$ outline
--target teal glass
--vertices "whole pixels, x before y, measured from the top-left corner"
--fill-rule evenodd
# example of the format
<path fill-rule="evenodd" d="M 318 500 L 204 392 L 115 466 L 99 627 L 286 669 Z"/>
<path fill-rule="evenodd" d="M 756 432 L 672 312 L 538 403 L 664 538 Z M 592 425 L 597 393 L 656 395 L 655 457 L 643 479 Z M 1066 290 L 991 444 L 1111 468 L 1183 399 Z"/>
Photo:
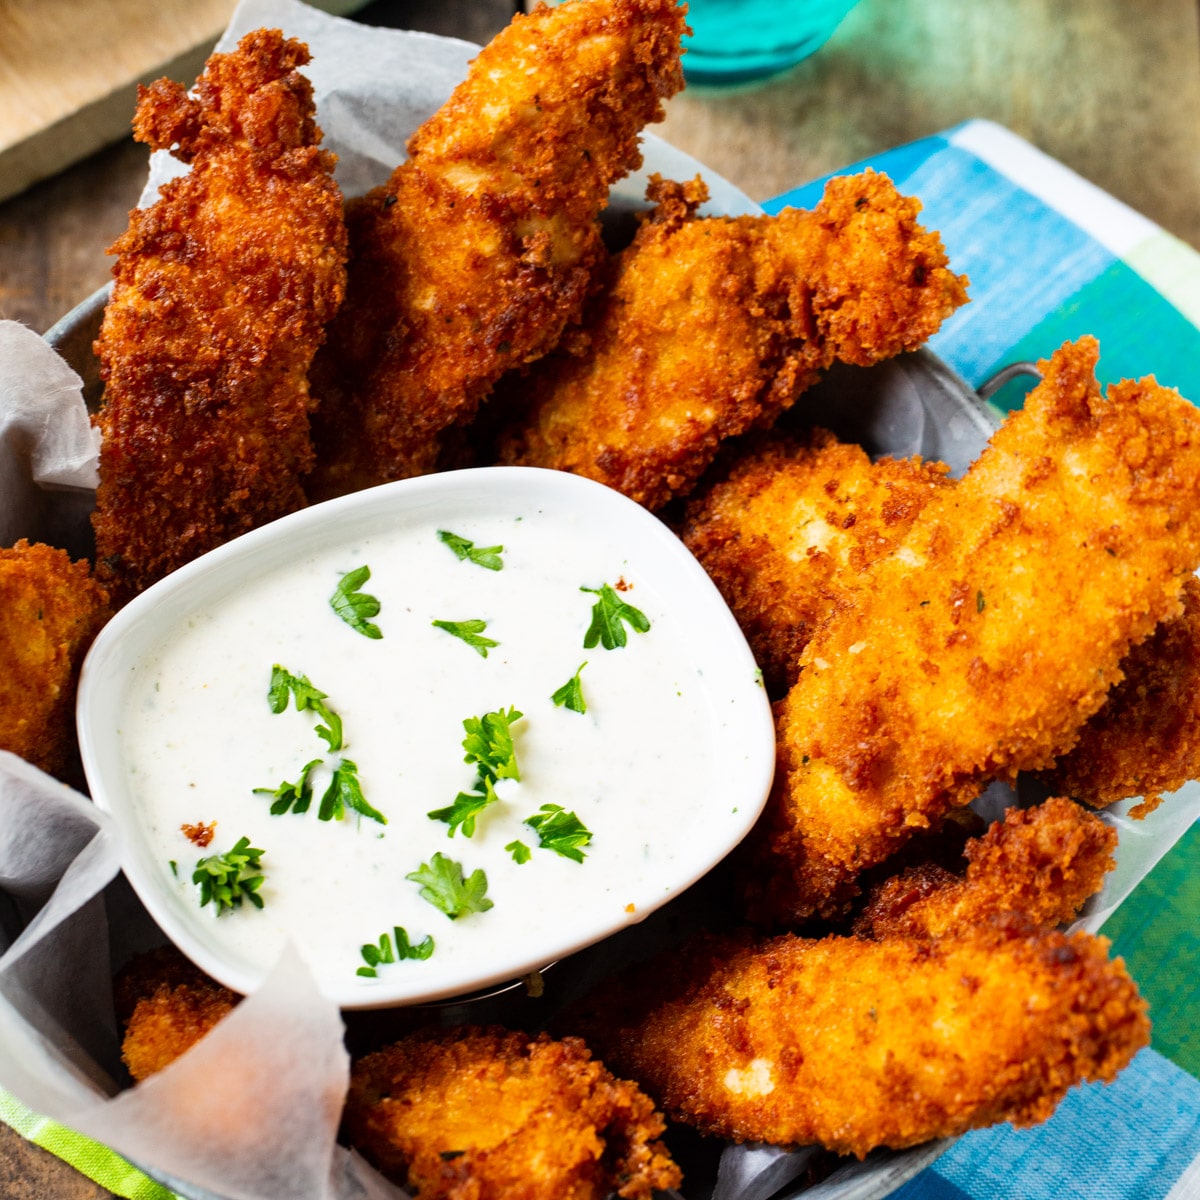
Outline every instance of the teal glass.
<path fill-rule="evenodd" d="M 689 0 L 688 22 L 694 33 L 684 39 L 684 73 L 689 82 L 705 85 L 743 82 L 766 77 L 791 67 L 817 50 L 831 35 L 857 0 Z"/>

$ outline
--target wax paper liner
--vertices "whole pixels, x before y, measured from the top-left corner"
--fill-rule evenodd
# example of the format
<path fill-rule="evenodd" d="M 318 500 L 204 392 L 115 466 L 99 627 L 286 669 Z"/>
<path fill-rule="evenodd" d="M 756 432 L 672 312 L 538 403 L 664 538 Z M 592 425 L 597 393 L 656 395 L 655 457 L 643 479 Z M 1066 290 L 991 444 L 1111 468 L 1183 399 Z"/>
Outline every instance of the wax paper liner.
<path fill-rule="evenodd" d="M 334 1141 L 348 1070 L 340 1013 L 318 993 L 299 955 L 286 952 L 262 986 L 189 1053 L 148 1081 L 124 1091 L 110 985 L 113 967 L 162 938 L 118 874 L 122 851 L 112 823 L 85 798 L 8 753 L 0 755 L 0 1083 L 30 1108 L 117 1149 L 175 1190 L 197 1200 L 343 1200 L 404 1195 Z M 403 141 L 461 78 L 476 47 L 455 40 L 359 26 L 286 0 L 252 0 L 238 8 L 220 47 L 227 50 L 247 30 L 269 25 L 306 40 L 315 55 L 310 68 L 326 143 L 339 154 L 338 181 L 350 195 L 383 181 L 403 155 Z M 13 322 L 0 322 L 0 532 L 6 545 L 23 535 L 83 553 L 90 542 L 87 518 L 96 477 L 96 445 L 75 374 L 40 338 Z M 799 404 L 800 415 L 880 453 L 940 458 L 960 474 L 985 441 L 995 419 L 933 355 L 917 353 L 867 371 L 837 369 Z M 1200 787 L 1190 785 L 1140 824 L 1117 808 L 1105 816 L 1120 827 L 1119 865 L 1080 922 L 1094 930 L 1200 813 Z M 718 1200 L 761 1200 L 799 1179 L 814 1152 L 729 1146 L 714 1173 L 686 1180 L 683 1195 Z M 941 1143 L 848 1163 L 806 1196 L 881 1197 L 941 1151 Z M 655 930 L 646 928 L 640 949 L 625 935 L 547 974 L 547 989 L 564 997 L 617 968 L 655 939 Z M 645 169 L 616 189 L 613 208 L 618 218 L 639 202 L 649 170 L 685 179 L 701 168 L 692 159 L 647 135 Z M 713 196 L 709 212 L 748 212 L 756 209 L 735 187 L 705 171 Z M 695 921 L 687 896 L 662 911 L 658 929 Z M 172 161 L 156 154 L 146 197 L 176 169 Z M 1015 800 L 1010 791 L 993 788 L 977 805 L 994 811 Z M 459 1019 L 479 1011 L 460 1005 Z"/>

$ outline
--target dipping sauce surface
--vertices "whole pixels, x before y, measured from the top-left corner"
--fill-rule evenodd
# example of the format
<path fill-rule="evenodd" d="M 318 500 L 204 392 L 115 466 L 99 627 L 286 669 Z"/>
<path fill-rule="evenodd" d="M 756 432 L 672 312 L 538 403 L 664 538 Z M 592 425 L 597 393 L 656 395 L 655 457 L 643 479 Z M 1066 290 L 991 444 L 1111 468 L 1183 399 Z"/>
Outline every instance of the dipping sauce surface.
<path fill-rule="evenodd" d="M 769 714 L 743 642 L 734 667 L 714 663 L 715 635 L 696 595 L 673 592 L 659 555 L 590 511 L 525 499 L 482 503 L 470 498 L 344 525 L 339 536 L 292 540 L 290 554 L 269 553 L 227 587 L 201 587 L 137 659 L 117 719 L 117 760 L 141 844 L 140 860 L 177 920 L 236 972 L 262 977 L 290 938 L 330 995 L 368 1006 L 385 991 L 432 999 L 516 976 L 641 918 L 710 867 L 747 830 L 764 797 L 736 793 L 739 772 L 764 792 L 761 739 L 744 734 Z M 230 851 L 242 837 L 261 852 L 254 902 L 202 905 L 193 873 L 200 859 Z M 498 776 L 463 743 L 488 713 L 511 733 L 512 750 Z M 454 903 L 421 893 L 432 875 L 454 875 L 456 864 L 473 899 L 453 918 Z M 334 772 L 350 776 L 362 802 L 329 819 Z M 396 927 L 428 956 L 376 962 L 366 945 L 396 951 Z M 212 833 L 207 847 L 194 843 L 200 825 Z M 721 672 L 733 669 L 742 685 L 731 689 Z"/>

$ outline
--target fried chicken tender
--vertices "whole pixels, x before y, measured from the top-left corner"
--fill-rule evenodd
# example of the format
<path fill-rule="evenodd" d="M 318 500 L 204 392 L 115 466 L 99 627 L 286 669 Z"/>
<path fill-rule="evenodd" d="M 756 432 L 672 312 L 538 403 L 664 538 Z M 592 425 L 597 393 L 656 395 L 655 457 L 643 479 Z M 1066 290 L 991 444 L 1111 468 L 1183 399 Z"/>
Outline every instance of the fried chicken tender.
<path fill-rule="evenodd" d="M 938 937 L 985 922 L 990 916 L 1017 912 L 1037 927 L 1049 929 L 1073 919 L 1088 898 L 1101 888 L 1105 874 L 1115 866 L 1116 833 L 1097 817 L 1066 798 L 1054 797 L 1030 809 L 1009 809 L 1002 821 L 993 822 L 983 837 L 969 840 L 964 851 L 967 864 L 964 878 L 932 863 L 914 867 L 888 880 L 873 891 L 853 927 L 855 935 L 867 937 Z"/>
<path fill-rule="evenodd" d="M 664 1129 L 663 1119 L 636 1085 L 615 1079 L 576 1037 L 553 1042 L 546 1033 L 532 1039 L 521 1032 L 468 1028 L 415 1034 L 354 1064 L 344 1121 L 348 1139 L 390 1177 L 425 1200 L 600 1200 L 611 1192 L 630 1200 L 648 1200 L 653 1191 L 678 1186 L 681 1174 L 658 1139 Z"/>
<path fill-rule="evenodd" d="M 1190 780 L 1200 778 L 1200 581 L 1193 577 L 1186 580 L 1183 591 L 1184 612 L 1180 617 L 1162 624 L 1122 662 L 1123 680 L 1114 687 L 1102 709 L 1085 725 L 1073 750 L 1039 776 L 1051 790 L 1063 792 L 1097 808 L 1140 795 L 1144 800 L 1130 815 L 1143 816 L 1160 803 L 1164 793 L 1174 791 Z"/>
<path fill-rule="evenodd" d="M 113 990 L 118 1020 L 124 1031 L 121 1057 L 136 1083 L 165 1068 L 195 1044 L 238 1004 L 241 997 L 208 977 L 171 946 L 136 957 L 118 976 Z"/>
<path fill-rule="evenodd" d="M 63 772 L 75 751 L 74 708 L 79 669 L 92 640 L 111 615 L 107 591 L 93 579 L 88 562 L 72 562 L 65 551 L 21 540 L 10 548 L 0 548 L 0 749 L 8 750 L 53 775 Z"/>
<path fill-rule="evenodd" d="M 638 1080 L 671 1116 L 719 1137 L 786 1145 L 818 1142 L 833 1150 L 862 1157 L 875 1147 L 901 1148 L 1004 1121 L 1024 1127 L 1047 1119 L 1069 1088 L 1084 1080 L 1111 1080 L 1149 1040 L 1146 1007 L 1120 960 L 1107 960 L 1107 941 L 1083 933 L 1029 932 L 1002 925 L 968 930 L 936 940 L 779 937 L 762 943 L 710 937 L 594 996 L 576 1015 L 575 1024 L 617 1069 Z"/>
<path fill-rule="evenodd" d="M 834 615 L 809 642 L 801 658 L 802 676 L 779 707 L 777 784 L 755 835 L 746 874 L 746 907 L 754 922 L 800 921 L 815 913 L 834 915 L 855 892 L 859 872 L 888 858 L 913 830 L 937 821 L 949 808 L 971 801 L 989 780 L 1043 768 L 1071 748 L 1080 726 L 1100 708 L 1128 650 L 1181 610 L 1182 584 L 1200 561 L 1200 411 L 1151 379 L 1117 384 L 1103 398 L 1093 375 L 1099 346 L 1086 339 L 1064 347 L 1044 366 L 1046 379 L 1010 417 L 960 483 L 930 498 L 899 547 L 865 572 L 854 606 Z"/>
<path fill-rule="evenodd" d="M 315 423 L 319 462 L 310 490 L 318 499 L 435 469 L 441 432 L 470 418 L 502 373 L 544 355 L 580 313 L 603 253 L 598 217 L 613 182 L 640 165 L 638 130 L 663 116 L 662 101 L 681 89 L 680 46 L 685 16 L 674 0 L 589 0 L 519 15 L 476 58 L 464 83 L 408 143 L 408 158 L 385 185 L 348 205 L 351 251 L 349 295 L 318 366 L 328 394 Z"/>
<path fill-rule="evenodd" d="M 763 442 L 738 458 L 726 477 L 689 501 L 681 537 L 723 594 L 746 636 L 772 696 L 781 696 L 798 678 L 799 656 L 815 630 L 833 613 L 848 605 L 868 566 L 894 549 L 929 499 L 950 482 L 945 465 L 913 459 L 871 461 L 861 446 L 842 443 L 825 430 L 814 430 L 806 442 L 779 437 Z"/>
<path fill-rule="evenodd" d="M 704 187 L 656 180 L 649 193 L 659 206 L 618 259 L 612 279 L 588 320 L 586 353 L 547 358 L 522 382 L 531 399 L 530 415 L 508 434 L 501 451 L 504 461 L 576 472 L 610 485 L 653 510 L 691 489 L 726 437 L 767 426 L 836 360 L 865 366 L 922 344 L 965 299 L 965 278 L 949 272 L 940 239 L 917 224 L 918 200 L 902 197 L 886 176 L 870 171 L 831 180 L 815 211 L 788 209 L 774 217 L 695 217 Z"/>
<path fill-rule="evenodd" d="M 193 95 L 167 79 L 140 90 L 134 129 L 136 138 L 191 164 L 189 175 L 165 185 L 156 204 L 132 213 L 129 228 L 113 245 L 115 286 L 96 345 L 106 389 L 98 422 L 103 434 L 95 527 L 100 575 L 121 602 L 182 564 L 231 538 L 305 504 L 300 478 L 312 465 L 308 365 L 344 292 L 345 231 L 341 195 L 332 178 L 334 156 L 319 150 L 310 83 L 297 71 L 310 58 L 304 45 L 262 29 L 243 38 L 235 52 L 211 57 Z"/>

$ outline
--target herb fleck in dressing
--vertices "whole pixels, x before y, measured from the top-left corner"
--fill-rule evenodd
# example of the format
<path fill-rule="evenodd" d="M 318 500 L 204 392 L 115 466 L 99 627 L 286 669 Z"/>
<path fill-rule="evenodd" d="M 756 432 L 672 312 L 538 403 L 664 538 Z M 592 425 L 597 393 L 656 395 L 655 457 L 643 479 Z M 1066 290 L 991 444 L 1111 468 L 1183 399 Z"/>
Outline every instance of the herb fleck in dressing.
<path fill-rule="evenodd" d="M 370 989 L 382 975 L 420 971 L 425 992 L 524 969 L 564 952 L 599 930 L 620 926 L 661 887 L 711 782 L 720 723 L 694 663 L 696 657 L 673 614 L 615 546 L 580 536 L 572 515 L 533 508 L 506 518 L 469 511 L 402 515 L 391 527 L 318 552 L 246 583 L 181 624 L 137 677 L 124 722 L 124 756 L 140 819 L 189 924 L 251 970 L 265 970 L 290 939 L 328 990 Z M 242 856 L 241 866 L 199 858 L 181 827 L 216 821 L 216 841 Z M 200 905 L 201 889 L 228 880 L 250 903 Z"/>

